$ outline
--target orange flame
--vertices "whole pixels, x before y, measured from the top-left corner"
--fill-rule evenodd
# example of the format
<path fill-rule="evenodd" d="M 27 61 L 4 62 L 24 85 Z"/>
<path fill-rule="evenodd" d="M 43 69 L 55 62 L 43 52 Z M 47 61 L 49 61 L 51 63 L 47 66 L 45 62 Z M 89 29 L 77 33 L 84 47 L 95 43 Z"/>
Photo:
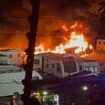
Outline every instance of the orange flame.
<path fill-rule="evenodd" d="M 65 44 L 61 44 L 57 46 L 56 46 L 54 50 L 51 50 L 50 48 L 46 50 L 45 49 L 43 45 L 41 44 L 35 48 L 35 54 L 44 53 L 49 53 L 47 52 L 56 53 L 62 54 L 67 52 L 65 51 L 68 49 L 74 48 L 73 51 L 74 49 L 74 53 L 78 54 L 82 52 L 84 52 L 84 54 L 86 54 L 86 50 L 89 50 L 87 51 L 92 50 L 93 50 L 93 46 L 87 42 L 87 41 L 84 36 L 82 32 L 80 33 L 82 34 L 77 34 L 76 30 L 72 32 L 71 31 L 69 39 L 66 39 L 66 43 Z M 72 26 L 71 27 L 72 29 L 78 27 L 78 24 L 76 23 Z M 63 24 L 63 28 L 66 32 L 68 30 L 66 26 L 64 25 Z M 80 26 L 82 25 L 80 23 L 79 26 L 81 28 Z"/>
<path fill-rule="evenodd" d="M 77 47 L 77 50 L 76 48 L 75 53 L 80 53 L 81 51 L 85 51 L 88 47 L 88 43 L 85 39 L 83 35 L 84 34 L 79 35 L 74 32 L 72 32 L 71 37 L 71 39 L 67 42 L 66 47 L 67 45 L 67 48 L 73 47 Z"/>

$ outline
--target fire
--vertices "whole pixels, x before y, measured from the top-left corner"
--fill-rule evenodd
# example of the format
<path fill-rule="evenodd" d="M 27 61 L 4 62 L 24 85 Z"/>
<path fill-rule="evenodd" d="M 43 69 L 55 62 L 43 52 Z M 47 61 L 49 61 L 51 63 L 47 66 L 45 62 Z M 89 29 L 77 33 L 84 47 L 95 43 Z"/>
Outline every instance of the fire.
<path fill-rule="evenodd" d="M 50 53 L 48 52 L 53 53 L 57 53 L 61 54 L 66 53 L 64 50 L 64 45 L 60 44 L 62 45 L 56 46 L 54 50 L 49 49 L 45 50 L 43 45 L 39 45 L 39 46 L 35 48 L 35 50 L 34 54 L 45 53 Z"/>
<path fill-rule="evenodd" d="M 72 52 L 78 54 L 83 53 L 85 56 L 87 50 L 89 54 L 89 50 L 91 52 L 93 50 L 93 46 L 90 44 L 89 43 L 85 38 L 83 33 L 78 34 L 76 31 L 77 30 L 72 30 L 74 31 L 70 32 L 69 39 L 65 38 L 66 42 L 65 44 L 61 44 L 57 46 L 52 50 L 50 48 L 46 50 L 45 49 L 43 45 L 44 44 L 41 44 L 35 48 L 35 54 L 42 53 L 48 53 L 46 52 L 55 53 L 59 53 L 60 54 L 67 53 L 67 49 L 71 50 L 69 51 L 74 51 Z M 78 27 L 78 23 L 76 23 L 70 27 L 72 29 Z M 68 31 L 67 27 L 63 25 L 63 29 L 66 31 Z M 79 23 L 79 25 L 81 29 L 81 25 Z"/>
<path fill-rule="evenodd" d="M 75 53 L 80 53 L 81 51 L 85 51 L 88 46 L 88 44 L 85 40 L 83 35 L 81 35 L 83 34 L 79 35 L 74 32 L 72 32 L 71 37 L 71 39 L 67 42 L 66 47 L 66 48 L 77 47 L 75 50 Z"/>

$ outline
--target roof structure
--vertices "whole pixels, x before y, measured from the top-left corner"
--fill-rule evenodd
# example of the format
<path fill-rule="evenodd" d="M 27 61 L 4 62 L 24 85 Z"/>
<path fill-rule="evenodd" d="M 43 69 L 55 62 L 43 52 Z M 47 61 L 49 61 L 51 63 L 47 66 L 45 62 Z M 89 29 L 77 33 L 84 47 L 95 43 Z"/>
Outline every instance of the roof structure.
<path fill-rule="evenodd" d="M 78 86 L 82 84 L 88 84 L 86 85 L 91 84 L 100 84 L 104 86 L 105 86 L 105 75 L 97 75 L 99 76 L 91 75 L 88 76 L 84 75 L 84 76 L 80 74 L 80 75 L 71 76 L 66 78 L 58 79 L 60 78 L 45 79 L 36 81 L 32 81 L 32 87 L 33 89 L 35 85 L 33 84 L 36 84 L 39 88 L 44 89 L 54 89 L 59 88 L 60 90 L 61 87 L 65 88 L 69 88 L 77 85 Z M 87 74 L 89 73 L 84 73 Z"/>

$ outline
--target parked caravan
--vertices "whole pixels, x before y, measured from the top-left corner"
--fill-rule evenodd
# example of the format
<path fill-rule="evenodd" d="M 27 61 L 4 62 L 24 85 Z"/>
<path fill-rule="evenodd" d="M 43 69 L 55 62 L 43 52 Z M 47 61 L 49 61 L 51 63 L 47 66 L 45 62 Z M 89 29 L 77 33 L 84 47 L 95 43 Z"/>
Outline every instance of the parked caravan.
<path fill-rule="evenodd" d="M 67 77 L 67 76 L 76 74 L 83 71 L 90 71 L 92 73 L 99 73 L 100 71 L 100 66 L 98 62 L 91 60 L 87 60 L 79 58 L 77 58 L 71 55 L 61 54 L 37 54 L 39 55 L 35 55 L 34 60 L 34 62 L 33 69 L 37 69 L 42 70 L 42 71 L 55 76 L 62 78 Z"/>
<path fill-rule="evenodd" d="M 2 60 L 2 62 L 6 62 L 8 64 L 21 65 L 24 61 L 25 59 L 25 55 L 23 51 L 18 49 L 4 49 L 0 50 L 0 59 L 1 57 L 0 64 Z"/>

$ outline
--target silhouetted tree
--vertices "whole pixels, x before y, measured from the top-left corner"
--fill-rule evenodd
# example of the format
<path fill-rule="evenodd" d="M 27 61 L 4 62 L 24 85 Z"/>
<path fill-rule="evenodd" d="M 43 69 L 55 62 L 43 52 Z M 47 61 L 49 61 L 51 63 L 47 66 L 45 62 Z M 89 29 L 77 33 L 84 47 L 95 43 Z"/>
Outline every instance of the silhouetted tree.
<path fill-rule="evenodd" d="M 31 16 L 29 17 L 30 27 L 30 31 L 26 34 L 28 41 L 28 48 L 26 50 L 27 57 L 27 61 L 25 65 L 23 66 L 25 71 L 25 79 L 22 81 L 24 86 L 24 94 L 22 96 L 22 100 L 24 104 L 22 105 L 31 105 L 30 95 L 31 91 L 31 86 L 32 76 L 33 66 L 34 52 L 35 44 L 36 40 L 37 28 L 39 16 L 39 10 L 40 4 L 40 0 L 30 0 L 30 2 L 32 6 Z M 38 103 L 34 104 L 37 105 L 37 104 Z"/>

